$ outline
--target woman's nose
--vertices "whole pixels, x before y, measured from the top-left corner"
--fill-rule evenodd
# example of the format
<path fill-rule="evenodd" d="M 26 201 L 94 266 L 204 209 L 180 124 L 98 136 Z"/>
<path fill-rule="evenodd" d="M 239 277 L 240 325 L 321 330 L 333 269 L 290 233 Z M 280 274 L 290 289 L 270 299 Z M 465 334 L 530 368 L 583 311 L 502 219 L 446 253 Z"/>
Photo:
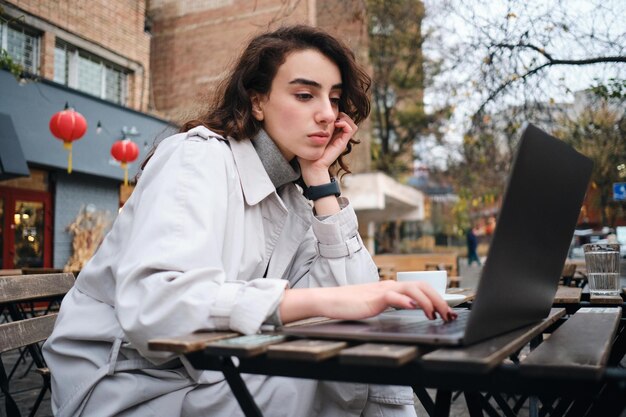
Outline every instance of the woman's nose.
<path fill-rule="evenodd" d="M 316 114 L 316 121 L 319 123 L 323 123 L 328 124 L 333 122 L 337 117 L 337 112 L 332 102 L 330 100 L 326 101 L 323 101 L 320 106 Z"/>

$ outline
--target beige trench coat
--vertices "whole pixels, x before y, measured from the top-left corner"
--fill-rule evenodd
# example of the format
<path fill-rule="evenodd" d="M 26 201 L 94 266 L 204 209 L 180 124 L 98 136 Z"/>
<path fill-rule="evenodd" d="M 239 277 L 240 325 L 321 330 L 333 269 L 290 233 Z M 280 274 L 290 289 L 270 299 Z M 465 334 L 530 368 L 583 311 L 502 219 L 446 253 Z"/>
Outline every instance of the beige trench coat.
<path fill-rule="evenodd" d="M 356 217 L 347 200 L 341 199 L 342 211 L 321 221 L 313 216 L 311 206 L 291 182 L 276 191 L 250 141 L 228 141 L 203 127 L 165 138 L 146 167 L 137 186 L 97 253 L 81 272 L 75 286 L 65 298 L 53 333 L 44 346 L 44 354 L 52 374 L 52 406 L 56 416 L 236 416 L 242 413 L 220 372 L 194 370 L 183 357 L 150 351 L 147 347 L 149 339 L 185 335 L 200 329 L 229 329 L 248 334 L 256 333 L 277 308 L 285 288 L 329 286 L 376 281 L 378 272 L 358 235 Z M 311 380 L 244 375 L 247 386 L 266 416 L 305 416 L 414 415 L 412 391 L 407 387 L 388 387 L 320 382 Z"/>

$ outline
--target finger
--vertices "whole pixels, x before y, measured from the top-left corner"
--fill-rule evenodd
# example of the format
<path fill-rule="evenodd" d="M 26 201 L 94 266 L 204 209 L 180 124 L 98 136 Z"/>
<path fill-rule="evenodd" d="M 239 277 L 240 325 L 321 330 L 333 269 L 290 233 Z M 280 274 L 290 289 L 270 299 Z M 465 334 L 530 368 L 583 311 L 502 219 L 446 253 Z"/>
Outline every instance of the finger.
<path fill-rule="evenodd" d="M 349 141 L 352 136 L 352 132 L 348 130 L 351 129 L 346 125 L 346 130 L 336 134 L 330 142 L 329 146 L 336 147 L 338 152 L 343 152 L 347 146 Z"/>
<path fill-rule="evenodd" d="M 358 129 L 358 126 L 354 122 L 346 113 L 340 112 L 335 123 L 335 128 L 341 128 L 344 134 L 348 134 L 351 138 Z"/>
<path fill-rule="evenodd" d="M 357 131 L 358 127 L 354 122 L 349 116 L 345 115 L 346 116 L 339 116 L 335 122 L 335 126 L 341 125 L 343 129 L 348 129 L 353 133 Z"/>
<path fill-rule="evenodd" d="M 347 121 L 343 120 L 338 120 L 336 121 L 335 122 L 335 130 L 338 134 L 337 133 L 337 137 L 343 139 L 352 137 L 354 133 L 354 129 L 353 128 Z"/>
<path fill-rule="evenodd" d="M 456 314 L 450 308 L 447 303 L 435 289 L 430 285 L 426 283 L 421 283 L 423 284 L 422 291 L 428 297 L 432 304 L 434 309 L 444 321 L 449 321 L 454 319 Z"/>
<path fill-rule="evenodd" d="M 341 113 L 341 120 L 345 121 L 350 126 L 353 133 L 355 133 L 358 129 L 358 127 L 354 121 L 345 113 Z"/>
<path fill-rule="evenodd" d="M 417 307 L 417 303 L 410 297 L 406 295 L 399 293 L 395 291 L 390 291 L 385 294 L 385 301 L 389 307 L 390 306 L 397 308 L 410 309 L 414 309 Z"/>
<path fill-rule="evenodd" d="M 424 312 L 428 318 L 432 320 L 436 318 L 434 314 L 434 308 L 433 304 L 427 294 L 423 292 L 419 285 L 411 285 L 406 292 L 407 296 L 411 297 Z M 411 283 L 414 284 L 422 284 L 420 283 Z"/>

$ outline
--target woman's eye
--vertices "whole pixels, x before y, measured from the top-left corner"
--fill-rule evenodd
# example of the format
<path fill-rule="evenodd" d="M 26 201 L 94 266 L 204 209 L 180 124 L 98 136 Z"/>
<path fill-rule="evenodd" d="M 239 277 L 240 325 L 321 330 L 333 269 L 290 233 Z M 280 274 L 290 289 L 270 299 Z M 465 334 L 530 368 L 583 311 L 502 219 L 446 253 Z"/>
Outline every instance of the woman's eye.
<path fill-rule="evenodd" d="M 313 97 L 311 94 L 307 93 L 297 93 L 295 95 L 297 99 L 302 101 L 306 101 L 312 98 Z"/>
<path fill-rule="evenodd" d="M 330 100 L 333 106 L 339 107 L 341 98 L 331 98 Z"/>

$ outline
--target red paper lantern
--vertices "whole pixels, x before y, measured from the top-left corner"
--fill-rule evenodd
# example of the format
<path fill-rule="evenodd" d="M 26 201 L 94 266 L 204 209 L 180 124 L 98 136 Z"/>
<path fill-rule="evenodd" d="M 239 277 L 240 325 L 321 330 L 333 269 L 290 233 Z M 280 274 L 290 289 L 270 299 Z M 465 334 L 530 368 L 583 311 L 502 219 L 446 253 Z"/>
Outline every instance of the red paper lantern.
<path fill-rule="evenodd" d="M 52 134 L 58 139 L 64 141 L 64 147 L 68 152 L 68 173 L 72 173 L 72 142 L 80 139 L 85 133 L 87 129 L 87 123 L 85 119 L 82 115 L 71 108 L 66 108 L 65 110 L 55 113 L 50 120 L 49 127 Z"/>
<path fill-rule="evenodd" d="M 120 162 L 121 167 L 125 170 L 124 175 L 124 185 L 128 185 L 128 168 L 127 164 L 136 160 L 139 154 L 139 149 L 137 145 L 129 139 L 125 138 L 114 143 L 111 148 L 111 154 L 113 158 Z"/>

